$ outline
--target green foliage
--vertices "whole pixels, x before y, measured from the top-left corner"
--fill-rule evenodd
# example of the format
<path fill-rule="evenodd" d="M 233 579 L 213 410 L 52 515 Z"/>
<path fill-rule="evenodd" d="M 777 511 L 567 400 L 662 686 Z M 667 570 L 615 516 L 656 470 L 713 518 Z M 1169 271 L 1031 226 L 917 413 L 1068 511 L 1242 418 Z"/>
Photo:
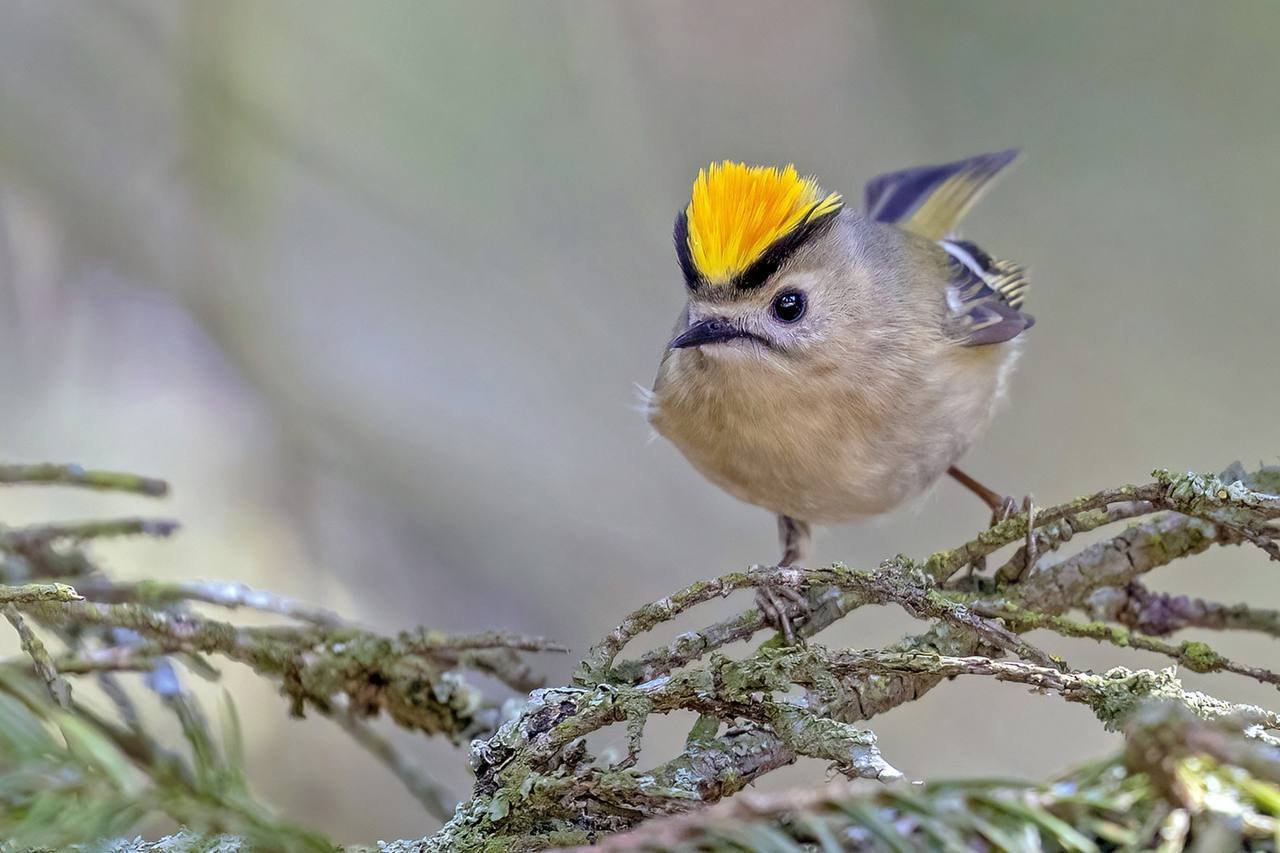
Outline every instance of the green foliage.
<path fill-rule="evenodd" d="M 223 714 L 224 740 L 216 741 L 189 699 L 177 700 L 173 705 L 183 724 L 187 755 L 162 750 L 139 732 L 124 733 L 87 710 L 65 711 L 53 706 L 34 681 L 10 668 L 0 672 L 0 803 L 0 833 L 10 849 L 62 848 L 91 839 L 109 839 L 125 835 L 147 822 L 161 817 L 205 833 L 228 833 L 259 849 L 325 851 L 333 849 L 323 838 L 278 819 L 254 797 L 246 784 L 235 709 L 228 701 Z"/>
<path fill-rule="evenodd" d="M 1192 836 L 1225 831 L 1229 846 L 1220 849 L 1274 851 L 1280 826 L 1280 787 L 1236 767 L 1221 765 L 1201 755 L 1180 760 L 1175 770 L 1190 796 L 1186 805 L 1171 803 L 1143 772 L 1136 772 L 1119 758 L 1088 765 L 1048 785 L 977 779 L 946 781 L 860 793 L 843 783 L 803 793 L 744 795 L 700 815 L 638 830 L 607 843 L 605 849 L 645 851 L 652 853 L 742 853 L 747 850 L 786 853 L 852 851 L 945 851 L 959 853 L 976 850 L 1035 851 L 1086 853 L 1118 849 L 1142 849 L 1153 835 L 1168 840 L 1167 850 L 1179 850 Z"/>

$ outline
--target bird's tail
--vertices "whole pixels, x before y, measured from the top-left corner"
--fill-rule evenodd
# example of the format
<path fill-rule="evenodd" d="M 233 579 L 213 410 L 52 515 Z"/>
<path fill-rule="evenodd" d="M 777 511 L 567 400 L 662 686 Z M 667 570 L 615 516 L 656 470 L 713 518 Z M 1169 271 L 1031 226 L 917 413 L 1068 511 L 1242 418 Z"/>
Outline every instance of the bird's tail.
<path fill-rule="evenodd" d="M 946 164 L 917 167 L 880 175 L 867 183 L 865 189 L 865 214 L 873 220 L 897 224 L 902 228 L 933 240 L 940 240 L 954 230 L 962 218 L 990 185 L 997 174 L 1019 155 L 1016 148 Z"/>

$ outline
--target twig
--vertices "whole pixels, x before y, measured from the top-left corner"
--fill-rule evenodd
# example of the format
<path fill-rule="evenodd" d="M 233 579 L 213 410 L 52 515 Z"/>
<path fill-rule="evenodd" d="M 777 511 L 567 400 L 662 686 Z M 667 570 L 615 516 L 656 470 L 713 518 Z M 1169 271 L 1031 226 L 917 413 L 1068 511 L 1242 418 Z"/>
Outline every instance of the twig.
<path fill-rule="evenodd" d="M 1153 474 L 1155 482 L 1139 486 L 1125 486 L 1104 490 L 1054 507 L 1038 510 L 1029 526 L 1028 512 L 1018 513 L 992 527 L 961 547 L 930 556 L 924 568 L 940 582 L 944 582 L 964 567 L 1027 535 L 1028 527 L 1041 528 L 1063 519 L 1071 518 L 1070 527 L 1078 531 L 1077 516 L 1123 502 L 1131 504 L 1126 518 L 1158 509 L 1168 509 L 1220 525 L 1260 547 L 1275 559 L 1280 559 L 1280 548 L 1273 540 L 1274 534 L 1259 530 L 1260 524 L 1280 518 L 1280 497 L 1253 490 L 1240 480 L 1228 483 L 1215 475 L 1177 474 L 1158 468 Z M 1105 514 L 1098 523 L 1107 523 Z"/>
<path fill-rule="evenodd" d="M 1028 526 L 1028 512 L 1022 511 L 994 525 L 960 547 L 932 555 L 924 564 L 924 569 L 941 584 L 957 572 L 1003 547 L 1026 537 Z M 1055 506 L 1035 510 L 1032 528 L 1042 528 L 1065 518 L 1074 518 L 1115 503 L 1132 503 L 1145 500 L 1153 506 L 1163 493 L 1163 487 L 1156 482 L 1145 486 L 1125 486 L 1108 489 Z"/>
<path fill-rule="evenodd" d="M 335 628 L 346 624 L 342 618 L 329 610 L 305 604 L 277 594 L 253 588 L 238 582 L 214 581 L 157 581 L 119 582 L 97 575 L 77 582 L 77 589 L 89 600 L 113 604 L 136 603 L 152 606 L 161 606 L 182 601 L 197 601 L 231 609 L 245 608 L 280 615 L 321 626 Z"/>
<path fill-rule="evenodd" d="M 24 484 L 67 485 L 102 490 L 129 492 L 152 497 L 159 497 L 168 494 L 168 484 L 162 480 L 117 472 L 90 470 L 74 464 L 48 464 L 19 465 L 11 464 L 0 465 L 0 484 Z"/>
<path fill-rule="evenodd" d="M 1203 642 L 1193 641 L 1170 643 L 1120 627 L 1098 623 L 1084 624 L 1063 617 L 1034 613 L 1006 602 L 1000 603 L 979 602 L 974 604 L 974 609 L 989 616 L 1002 619 L 1015 631 L 1023 632 L 1038 629 L 1045 629 L 1064 636 L 1091 639 L 1120 647 L 1127 647 L 1154 652 L 1171 658 L 1195 672 L 1227 671 L 1246 676 L 1262 682 L 1280 686 L 1280 675 L 1265 669 L 1241 664 L 1219 654 Z"/>
<path fill-rule="evenodd" d="M 755 633 L 770 628 L 760 608 L 752 608 L 704 628 L 679 635 L 668 646 L 646 652 L 639 659 L 616 662 L 610 667 L 610 676 L 616 680 L 634 684 L 651 680 L 695 661 L 714 651 L 732 643 L 750 639 Z M 812 609 L 807 619 L 796 626 L 797 633 L 805 638 L 814 636 L 849 613 L 869 603 L 864 596 L 830 586 L 815 599 L 811 599 Z"/>
<path fill-rule="evenodd" d="M 613 835 L 593 845 L 574 848 L 577 853 L 623 853 L 627 851 L 682 849 L 682 845 L 702 839 L 710 827 L 739 825 L 744 821 L 773 821 L 790 813 L 815 812 L 825 807 L 837 807 L 855 796 L 859 790 L 849 781 L 833 781 L 821 786 L 789 790 L 775 793 L 747 792 L 707 809 L 643 825 L 626 833 Z"/>
<path fill-rule="evenodd" d="M 1026 576 L 1012 591 L 1024 606 L 1048 613 L 1060 613 L 1083 602 L 1095 589 L 1124 585 L 1143 574 L 1182 558 L 1201 553 L 1215 544 L 1232 544 L 1235 538 L 1209 522 L 1174 514 L 1166 514 L 1128 529 L 1113 539 L 1095 544 L 1063 560 L 1047 564 L 1043 561 L 1029 571 Z"/>
<path fill-rule="evenodd" d="M 368 724 L 352 715 L 346 707 L 335 708 L 329 716 L 350 735 L 354 740 L 386 766 L 432 817 L 443 822 L 449 819 L 453 813 L 452 798 L 447 796 L 443 788 L 429 778 L 416 766 L 411 763 L 386 739 L 373 730 Z"/>
<path fill-rule="evenodd" d="M 136 733 L 143 732 L 142 720 L 136 705 L 133 700 L 113 672 L 99 672 L 97 676 L 98 686 L 116 707 L 122 721 L 128 728 Z"/>
<path fill-rule="evenodd" d="M 95 673 L 108 674 L 118 672 L 147 672 L 151 670 L 157 659 L 173 651 L 160 644 L 141 641 L 127 645 L 111 645 L 100 648 L 84 649 L 77 654 L 60 657 L 56 662 L 59 673 L 80 675 Z"/>
<path fill-rule="evenodd" d="M 345 695 L 360 712 L 370 715 L 383 710 L 402 726 L 459 740 L 490 732 L 496 706 L 455 671 L 464 669 L 490 674 L 523 693 L 541 686 L 542 681 L 511 648 L 451 649 L 446 644 L 430 650 L 408 648 L 403 642 L 352 627 L 315 625 L 248 627 L 210 619 L 192 613 L 155 610 L 139 604 L 105 604 L 81 601 L 64 603 L 42 602 L 22 606 L 42 620 L 56 626 L 93 626 L 129 629 L 149 641 L 133 653 L 140 658 L 173 654 L 219 654 L 252 667 L 260 675 L 280 679 L 285 692 L 293 699 L 292 711 L 300 716 L 308 706 L 325 712 L 335 696 Z M 75 665 L 86 670 L 112 669 L 117 661 L 81 660 Z"/>
<path fill-rule="evenodd" d="M 1019 582 L 1036 559 L 1027 559 L 1030 552 L 1038 557 L 1058 549 L 1076 534 L 1087 532 L 1119 521 L 1150 514 L 1156 510 L 1150 501 L 1133 501 L 1115 504 L 1101 509 L 1093 509 L 1073 515 L 1067 515 L 1043 525 L 1037 517 L 1037 527 L 1033 536 L 1029 536 L 1031 549 L 1023 544 L 995 573 L 996 580 L 1003 584 Z"/>
<path fill-rule="evenodd" d="M 1247 630 L 1280 637 L 1280 610 L 1257 608 L 1242 603 L 1227 605 L 1192 597 L 1150 591 L 1139 582 L 1133 581 L 1126 586 L 1098 589 L 1090 595 L 1084 604 L 1094 618 L 1110 620 L 1156 636 L 1168 635 L 1188 626 L 1216 630 Z"/>
<path fill-rule="evenodd" d="M 672 595 L 646 605 L 632 612 L 612 631 L 590 648 L 575 675 L 575 682 L 589 684 L 608 680 L 610 665 L 625 645 L 637 636 L 675 618 L 692 607 L 718 597 L 724 597 L 737 590 L 754 585 L 747 572 L 736 572 L 708 581 L 701 581 L 690 585 Z"/>
<path fill-rule="evenodd" d="M 4 614 L 19 636 L 22 648 L 31 658 L 36 671 L 46 686 L 50 697 L 59 706 L 68 710 L 71 706 L 71 693 L 70 686 L 60 675 L 44 645 L 27 624 L 13 603 L 4 604 Z"/>
<path fill-rule="evenodd" d="M 66 540 L 77 542 L 90 539 L 139 535 L 166 538 L 174 533 L 180 526 L 177 521 L 166 519 L 123 518 L 119 519 L 94 520 L 37 525 L 0 531 L 0 548 L 19 551 L 48 545 L 55 541 Z"/>
<path fill-rule="evenodd" d="M 521 651 L 568 653 L 568 647 L 545 638 L 497 632 L 452 635 L 442 632 L 419 629 L 416 633 L 401 633 L 400 640 L 410 650 L 430 654 L 442 651 L 458 651 L 502 648 Z"/>
<path fill-rule="evenodd" d="M 896 602 L 917 618 L 928 617 L 940 619 L 971 631 L 982 641 L 1027 660 L 1046 666 L 1059 665 L 1045 653 L 996 622 L 918 582 L 907 566 L 890 564 L 889 567 L 874 573 L 856 572 L 852 574 L 862 593 L 872 600 L 882 603 Z M 918 577 L 928 578 L 921 573 Z"/>
<path fill-rule="evenodd" d="M 897 603 L 917 617 L 939 618 L 976 632 L 986 641 L 1031 660 L 1048 665 L 1052 663 L 1049 657 L 999 625 L 972 612 L 928 587 L 929 578 L 905 561 L 888 563 L 876 573 L 852 570 L 838 563 L 826 568 L 807 569 L 754 566 L 747 572 L 730 573 L 711 581 L 693 585 L 669 597 L 635 611 L 622 624 L 590 649 L 575 675 L 580 684 L 593 684 L 617 678 L 610 671 L 613 660 L 625 643 L 639 634 L 671 619 L 695 605 L 742 588 L 757 586 L 783 586 L 802 590 L 825 587 L 835 587 L 852 593 L 864 603 Z"/>
<path fill-rule="evenodd" d="M 638 684 L 669 673 L 729 644 L 746 640 L 767 627 L 763 612 L 758 608 L 753 608 L 699 630 L 684 633 L 676 637 L 668 646 L 644 653 L 640 658 L 613 663 L 609 671 L 610 677 L 622 683 Z M 811 626 L 811 619 L 800 626 L 802 636 L 806 635 L 803 629 Z"/>
<path fill-rule="evenodd" d="M 83 597 L 70 585 L 59 583 L 49 584 L 30 584 L 13 586 L 7 585 L 0 585 L 0 604 L 27 604 L 41 602 L 63 602 L 82 601 Z"/>
<path fill-rule="evenodd" d="M 1056 692 L 1068 700 L 1090 705 L 1103 723 L 1110 727 L 1120 726 L 1142 699 L 1154 697 L 1176 701 L 1203 719 L 1228 719 L 1273 730 L 1280 730 L 1280 714 L 1252 705 L 1230 703 L 1197 691 L 1185 690 L 1172 671 L 1130 670 L 1118 667 L 1100 675 L 1038 666 L 1020 661 L 996 660 L 980 656 L 950 657 L 920 653 L 896 655 L 891 654 L 850 652 L 831 656 L 832 670 L 839 673 L 894 672 L 928 673 L 935 676 L 982 675 L 1000 680 L 1025 684 L 1035 689 Z"/>

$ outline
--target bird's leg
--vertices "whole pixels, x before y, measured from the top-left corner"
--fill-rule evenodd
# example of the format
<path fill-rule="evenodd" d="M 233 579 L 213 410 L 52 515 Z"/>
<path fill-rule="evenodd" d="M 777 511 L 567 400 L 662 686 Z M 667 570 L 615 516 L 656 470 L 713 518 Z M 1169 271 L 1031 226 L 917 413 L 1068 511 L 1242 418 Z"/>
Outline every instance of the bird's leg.
<path fill-rule="evenodd" d="M 952 466 L 947 470 L 951 476 L 983 500 L 992 510 L 991 524 L 994 525 L 1008 518 L 1018 511 L 1019 503 L 1010 496 L 1003 496 L 987 487 L 956 467 Z M 1025 539 L 1026 557 L 1024 572 L 1034 564 L 1037 556 L 1034 523 L 1036 509 L 1031 495 L 1026 495 L 1021 503 L 1021 510 L 1027 514 L 1027 527 Z M 983 564 L 973 563 L 969 566 L 971 571 L 981 571 L 985 566 L 985 558 L 980 558 Z"/>
<path fill-rule="evenodd" d="M 1018 502 L 1010 496 L 1003 496 L 999 493 L 989 488 L 956 467 L 951 465 L 947 473 L 981 499 L 992 511 L 991 525 L 994 525 L 1008 518 L 1018 510 Z"/>
<path fill-rule="evenodd" d="M 811 528 L 808 523 L 783 515 L 778 515 L 778 522 L 779 539 L 782 550 L 780 566 L 788 566 L 799 565 L 802 560 L 806 559 L 811 541 Z"/>
<path fill-rule="evenodd" d="M 768 624 L 775 626 L 782 633 L 786 645 L 794 645 L 796 638 L 787 605 L 793 605 L 798 614 L 808 613 L 811 608 L 808 599 L 796 590 L 789 587 L 764 585 L 757 588 L 756 601 Z M 779 567 L 796 566 L 805 558 L 811 538 L 811 529 L 808 523 L 783 515 L 778 515 L 778 528 L 782 554 Z"/>

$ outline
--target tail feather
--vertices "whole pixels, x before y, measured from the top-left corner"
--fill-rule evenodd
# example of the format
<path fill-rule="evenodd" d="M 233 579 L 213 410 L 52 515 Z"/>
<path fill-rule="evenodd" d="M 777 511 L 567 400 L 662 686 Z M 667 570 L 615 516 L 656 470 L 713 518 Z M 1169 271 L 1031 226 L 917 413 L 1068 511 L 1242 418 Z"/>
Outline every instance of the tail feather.
<path fill-rule="evenodd" d="M 867 183 L 864 197 L 865 213 L 870 219 L 891 223 L 930 239 L 939 240 L 954 230 L 966 213 L 988 188 L 998 173 L 1018 156 L 1016 148 L 946 164 L 911 168 L 878 176 Z"/>

